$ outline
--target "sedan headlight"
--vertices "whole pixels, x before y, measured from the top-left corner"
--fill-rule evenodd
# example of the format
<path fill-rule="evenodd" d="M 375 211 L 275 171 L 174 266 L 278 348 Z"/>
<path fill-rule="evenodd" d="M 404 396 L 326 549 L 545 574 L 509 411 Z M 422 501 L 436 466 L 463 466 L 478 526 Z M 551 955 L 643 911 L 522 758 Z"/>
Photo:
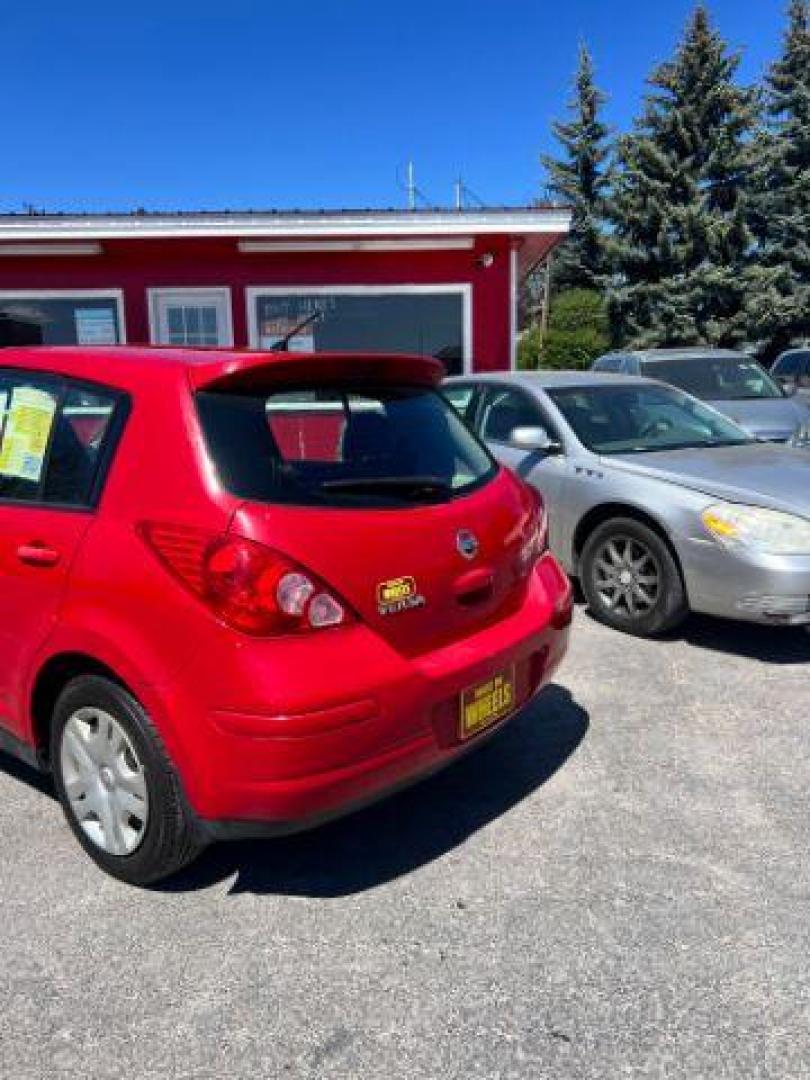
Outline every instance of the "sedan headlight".
<path fill-rule="evenodd" d="M 805 448 L 810 447 L 810 418 L 800 423 L 795 430 L 788 441 L 789 446 Z"/>
<path fill-rule="evenodd" d="M 730 503 L 720 503 L 709 507 L 701 515 L 704 526 L 715 539 L 728 547 L 748 549 L 762 554 L 783 555 L 810 555 L 810 520 L 779 511 Z"/>

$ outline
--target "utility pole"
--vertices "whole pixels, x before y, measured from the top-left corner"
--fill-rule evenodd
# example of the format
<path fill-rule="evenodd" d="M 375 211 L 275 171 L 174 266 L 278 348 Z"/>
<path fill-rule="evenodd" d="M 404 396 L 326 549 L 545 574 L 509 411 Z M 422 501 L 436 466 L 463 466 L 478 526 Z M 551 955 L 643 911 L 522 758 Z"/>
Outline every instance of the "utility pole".
<path fill-rule="evenodd" d="M 552 255 L 550 252 L 546 258 L 543 274 L 542 294 L 540 320 L 540 341 L 541 347 L 544 342 L 548 331 L 550 300 L 551 274 Z"/>

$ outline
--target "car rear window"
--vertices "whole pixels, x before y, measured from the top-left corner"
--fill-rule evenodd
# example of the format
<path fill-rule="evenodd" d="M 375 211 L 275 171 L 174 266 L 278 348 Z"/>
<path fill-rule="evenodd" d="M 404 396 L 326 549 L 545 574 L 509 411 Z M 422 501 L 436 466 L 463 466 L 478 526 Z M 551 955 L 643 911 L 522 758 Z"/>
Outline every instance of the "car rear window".
<path fill-rule="evenodd" d="M 303 505 L 356 506 L 398 506 L 445 501 L 468 492 L 486 482 L 498 468 L 489 454 L 437 391 L 415 387 L 361 387 L 289 389 L 257 394 L 205 390 L 197 394 L 197 405 L 209 451 L 224 487 L 247 500 Z"/>

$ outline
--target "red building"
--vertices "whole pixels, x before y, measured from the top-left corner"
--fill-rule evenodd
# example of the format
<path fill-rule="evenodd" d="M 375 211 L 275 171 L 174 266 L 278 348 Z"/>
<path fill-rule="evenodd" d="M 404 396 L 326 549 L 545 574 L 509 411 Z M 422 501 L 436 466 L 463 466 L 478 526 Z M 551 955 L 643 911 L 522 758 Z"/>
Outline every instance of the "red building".
<path fill-rule="evenodd" d="M 514 364 L 517 298 L 520 280 L 565 236 L 570 213 L 554 206 L 537 208 L 438 211 L 242 212 L 113 215 L 0 215 L 0 344 L 142 342 L 268 348 L 309 319 L 290 343 L 290 348 L 411 351 L 440 356 L 451 371 L 505 369 Z"/>

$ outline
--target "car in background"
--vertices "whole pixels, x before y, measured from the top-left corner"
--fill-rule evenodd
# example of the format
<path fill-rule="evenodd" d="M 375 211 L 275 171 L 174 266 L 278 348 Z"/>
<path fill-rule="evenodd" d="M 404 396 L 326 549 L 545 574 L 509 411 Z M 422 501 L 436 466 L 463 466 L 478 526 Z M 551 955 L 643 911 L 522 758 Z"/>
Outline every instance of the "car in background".
<path fill-rule="evenodd" d="M 810 347 L 797 347 L 785 351 L 778 356 L 771 369 L 771 373 L 787 394 L 796 394 L 798 398 L 806 403 L 810 403 Z"/>
<path fill-rule="evenodd" d="M 758 439 L 775 442 L 789 442 L 793 445 L 810 446 L 810 407 L 788 395 L 763 367 L 747 354 L 730 350 L 696 347 L 691 348 L 638 350 L 608 353 L 596 359 L 590 369 L 595 372 L 648 377 L 668 383 L 710 404 Z"/>
<path fill-rule="evenodd" d="M 641 636 L 657 635 L 678 625 L 690 611 L 778 626 L 810 624 L 810 453 L 788 447 L 758 442 L 720 412 L 673 387 L 638 377 L 579 372 L 537 372 L 459 377 L 444 381 L 444 394 L 499 459 L 513 468 L 542 494 L 548 509 L 550 546 L 570 575 L 579 579 L 593 616 L 610 626 Z"/>
<path fill-rule="evenodd" d="M 88 854 L 108 873 L 133 884 L 153 882 L 184 866 L 209 840 L 293 831 L 349 811 L 451 763 L 509 720 L 551 678 L 565 651 L 572 607 L 570 582 L 547 549 L 545 511 L 535 491 L 497 463 L 437 392 L 443 366 L 424 357 L 78 347 L 6 350 L 0 376 L 0 747 L 51 773 L 69 825 Z"/>

